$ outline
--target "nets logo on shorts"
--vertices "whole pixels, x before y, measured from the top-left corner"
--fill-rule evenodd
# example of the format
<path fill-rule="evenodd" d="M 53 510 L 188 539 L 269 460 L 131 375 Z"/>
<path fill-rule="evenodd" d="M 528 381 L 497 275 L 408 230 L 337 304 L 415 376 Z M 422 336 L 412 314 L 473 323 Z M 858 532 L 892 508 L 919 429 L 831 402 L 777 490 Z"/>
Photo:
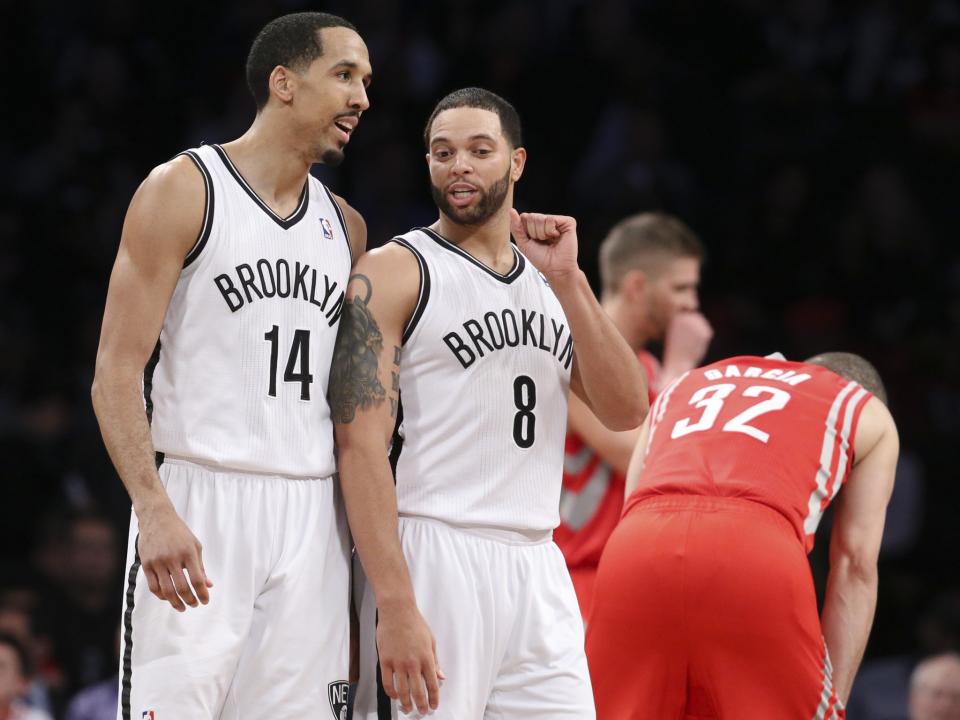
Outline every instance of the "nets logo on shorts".
<path fill-rule="evenodd" d="M 349 694 L 349 683 L 346 681 L 335 681 L 328 684 L 328 696 L 332 712 L 335 720 L 346 720 Z"/>

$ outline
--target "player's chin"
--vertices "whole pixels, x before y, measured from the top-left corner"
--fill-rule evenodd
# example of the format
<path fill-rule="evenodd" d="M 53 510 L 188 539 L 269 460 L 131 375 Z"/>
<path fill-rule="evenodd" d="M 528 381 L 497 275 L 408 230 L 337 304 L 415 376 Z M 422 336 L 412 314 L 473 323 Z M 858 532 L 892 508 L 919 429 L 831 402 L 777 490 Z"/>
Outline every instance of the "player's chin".
<path fill-rule="evenodd" d="M 342 148 L 334 148 L 327 148 L 321 153 L 320 160 L 323 164 L 333 167 L 339 166 L 345 158 L 345 154 Z"/>

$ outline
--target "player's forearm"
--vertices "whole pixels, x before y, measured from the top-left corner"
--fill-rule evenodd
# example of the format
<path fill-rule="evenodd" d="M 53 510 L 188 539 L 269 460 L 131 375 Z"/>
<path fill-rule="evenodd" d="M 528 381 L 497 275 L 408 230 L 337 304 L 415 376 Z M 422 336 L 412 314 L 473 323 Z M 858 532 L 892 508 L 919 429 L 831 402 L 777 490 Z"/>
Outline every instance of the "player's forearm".
<path fill-rule="evenodd" d="M 160 481 L 155 465 L 155 453 L 143 401 L 141 377 L 131 372 L 125 374 L 107 367 L 99 367 L 91 390 L 92 403 L 106 448 L 116 469 L 128 492 L 137 516 L 141 519 L 155 509 L 170 507 L 170 500 Z"/>
<path fill-rule="evenodd" d="M 827 582 L 827 587 L 822 617 L 822 629 L 833 667 L 833 683 L 840 700 L 845 703 L 849 697 L 855 675 L 863 655 L 873 621 L 877 594 L 877 573 L 875 564 L 859 565 L 847 558 L 841 558 L 832 563 Z"/>
<path fill-rule="evenodd" d="M 571 396 L 569 402 L 568 429 L 574 432 L 609 465 L 620 474 L 626 473 L 638 436 L 638 430 L 620 431 L 613 431 L 603 425 L 586 405 L 575 396 Z"/>
<path fill-rule="evenodd" d="M 380 611 L 415 604 L 415 599 L 407 565 L 399 540 L 396 492 L 386 455 L 382 448 L 345 448 L 341 446 L 338 452 L 339 475 L 350 528 L 366 576 L 372 588 Z"/>
<path fill-rule="evenodd" d="M 550 278 L 551 285 L 563 308 L 574 340 L 576 357 L 583 388 L 598 419 L 609 428 L 615 430 L 628 430 L 638 427 L 642 422 L 648 409 L 646 378 L 634 353 L 597 301 L 582 271 L 578 271 L 562 278 Z"/>

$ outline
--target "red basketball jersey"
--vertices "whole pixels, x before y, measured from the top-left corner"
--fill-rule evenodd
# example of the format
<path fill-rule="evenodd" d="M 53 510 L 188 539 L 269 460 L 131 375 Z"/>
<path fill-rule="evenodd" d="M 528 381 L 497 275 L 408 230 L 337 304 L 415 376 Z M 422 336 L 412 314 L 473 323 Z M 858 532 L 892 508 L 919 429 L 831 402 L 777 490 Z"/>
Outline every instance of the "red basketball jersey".
<path fill-rule="evenodd" d="M 576 433 L 568 432 L 566 438 L 563 479 L 560 511 L 561 523 L 554 533 L 554 540 L 564 554 L 568 567 L 597 566 L 605 544 L 621 516 L 625 486 L 625 476 L 615 471 L 590 447 Z M 659 363 L 653 355 L 641 350 L 637 355 L 645 371 L 648 382 L 649 402 L 653 403 L 656 395 L 653 389 L 659 370 Z"/>
<path fill-rule="evenodd" d="M 651 426 L 644 469 L 638 487 L 627 502 L 624 512 L 648 497 L 669 494 L 687 494 L 745 498 L 772 507 L 788 518 L 808 552 L 823 512 L 846 479 L 852 465 L 852 447 L 859 416 L 870 394 L 855 382 L 849 381 L 822 367 L 778 359 L 744 356 L 718 362 L 686 373 L 662 392 L 651 409 Z"/>

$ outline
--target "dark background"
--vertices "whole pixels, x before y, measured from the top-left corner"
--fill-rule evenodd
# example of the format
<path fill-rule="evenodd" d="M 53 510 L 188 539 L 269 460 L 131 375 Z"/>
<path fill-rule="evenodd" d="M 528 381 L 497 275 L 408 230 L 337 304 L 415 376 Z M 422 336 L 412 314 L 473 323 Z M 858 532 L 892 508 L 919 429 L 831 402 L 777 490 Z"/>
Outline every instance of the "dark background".
<path fill-rule="evenodd" d="M 371 246 L 434 218 L 420 137 L 424 120 L 439 96 L 464 85 L 483 85 L 511 99 L 522 115 L 529 160 L 516 197 L 521 209 L 574 214 L 580 223 L 581 262 L 596 285 L 596 250 L 609 226 L 626 214 L 657 208 L 677 214 L 694 228 L 709 248 L 702 292 L 704 310 L 717 332 L 708 358 L 780 350 L 793 359 L 836 348 L 861 352 L 876 363 L 888 386 L 902 441 L 901 464 L 882 557 L 880 600 L 867 660 L 902 657 L 906 667 L 921 654 L 960 643 L 960 539 L 958 479 L 960 260 L 955 234 L 960 207 L 960 4 L 957 0 L 829 2 L 825 0 L 670 0 L 390 2 L 137 3 L 120 0 L 85 4 L 37 3 L 4 9 L 0 62 L 5 78 L 0 217 L 0 448 L 7 463 L 0 500 L 0 604 L 28 608 L 56 707 L 80 685 L 113 673 L 112 631 L 118 621 L 129 501 L 104 451 L 89 399 L 102 308 L 125 208 L 137 185 L 150 169 L 188 146 L 232 140 L 247 128 L 255 111 L 242 77 L 246 51 L 259 28 L 275 15 L 303 9 L 333 11 L 353 21 L 367 41 L 374 69 L 371 102 L 341 168 L 316 173 L 366 216 Z M 77 512 L 105 517 L 97 541 L 79 541 Z M 86 561 L 103 570 L 95 588 L 84 588 Z M 814 563 L 821 577 L 826 543 L 821 540 Z"/>

